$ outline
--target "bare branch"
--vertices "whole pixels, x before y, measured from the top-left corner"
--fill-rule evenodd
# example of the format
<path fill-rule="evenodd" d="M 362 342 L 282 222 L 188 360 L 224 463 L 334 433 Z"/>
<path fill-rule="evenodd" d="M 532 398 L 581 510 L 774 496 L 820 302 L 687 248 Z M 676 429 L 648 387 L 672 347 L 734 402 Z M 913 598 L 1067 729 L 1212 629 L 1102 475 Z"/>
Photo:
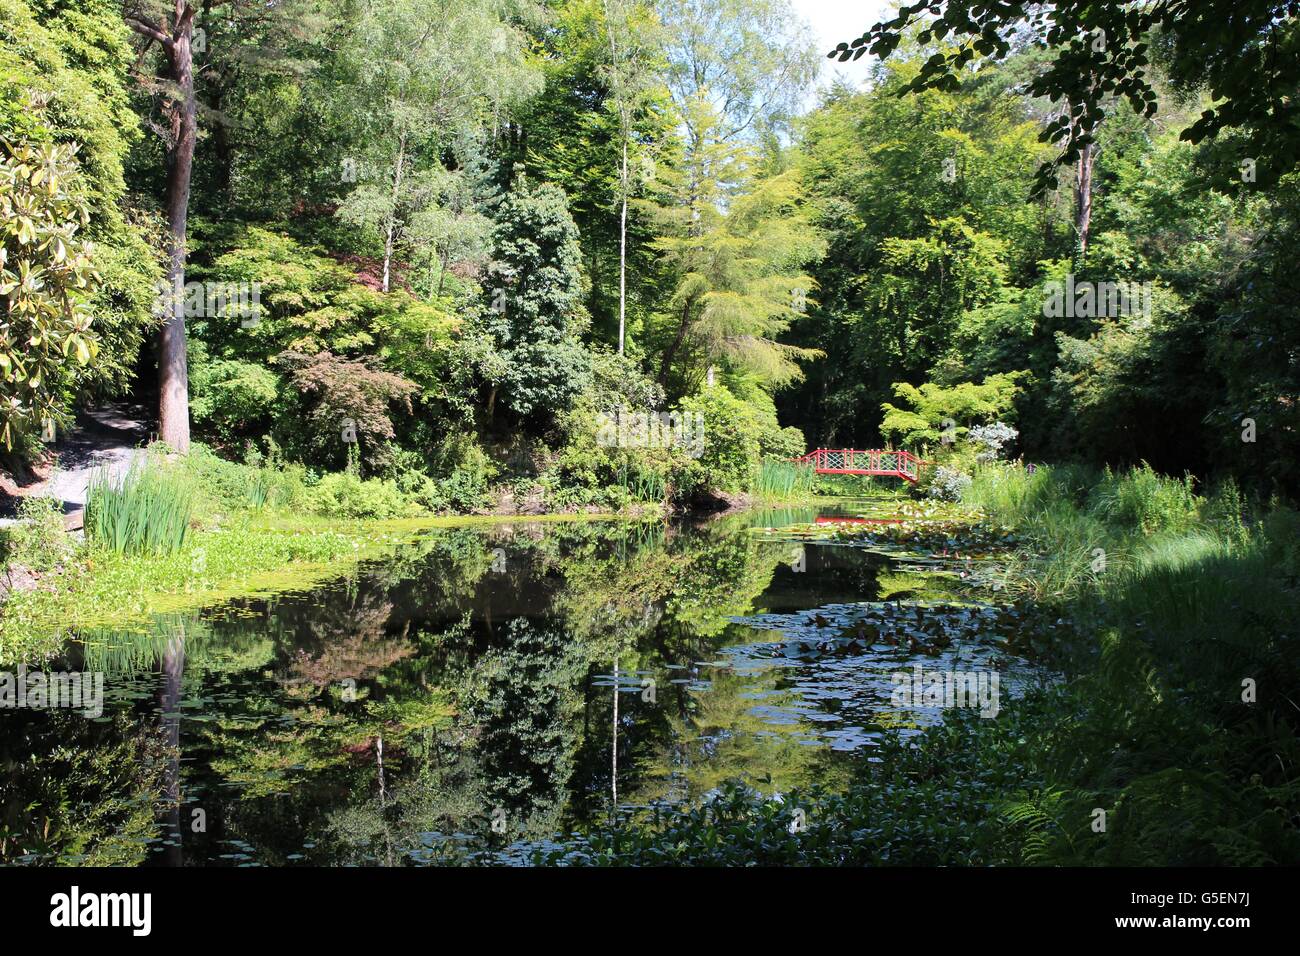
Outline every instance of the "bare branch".
<path fill-rule="evenodd" d="M 162 44 L 166 45 L 170 43 L 170 38 L 156 26 L 140 18 L 128 15 L 125 19 L 128 26 L 138 33 Z"/>

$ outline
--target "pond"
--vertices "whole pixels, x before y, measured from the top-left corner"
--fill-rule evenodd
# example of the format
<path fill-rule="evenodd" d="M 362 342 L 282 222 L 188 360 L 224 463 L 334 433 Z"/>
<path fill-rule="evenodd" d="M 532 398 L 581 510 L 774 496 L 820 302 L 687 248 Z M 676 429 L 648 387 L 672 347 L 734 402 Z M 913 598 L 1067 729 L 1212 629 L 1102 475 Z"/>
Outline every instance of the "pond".
<path fill-rule="evenodd" d="M 92 717 L 74 710 L 10 710 L 0 720 L 0 859 L 9 862 L 193 865 L 393 864 L 426 862 L 446 840 L 473 841 L 490 830 L 510 839 L 542 839 L 618 811 L 702 800 L 728 779 L 771 793 L 812 784 L 840 788 L 888 729 L 914 734 L 954 707 L 950 675 L 959 674 L 956 704 L 995 711 L 1038 674 L 1007 648 L 1017 611 L 964 572 L 889 546 L 864 548 L 806 531 L 825 521 L 862 521 L 863 508 L 850 502 L 814 508 L 770 509 L 699 523 L 517 523 L 430 532 L 391 558 L 314 591 L 233 603 L 196 614 L 156 619 L 147 633 L 85 633 L 51 669 L 82 670 L 104 674 L 103 712 Z M 929 692 L 948 674 L 949 698 Z M 960 674 L 973 676 L 964 705 Z"/>

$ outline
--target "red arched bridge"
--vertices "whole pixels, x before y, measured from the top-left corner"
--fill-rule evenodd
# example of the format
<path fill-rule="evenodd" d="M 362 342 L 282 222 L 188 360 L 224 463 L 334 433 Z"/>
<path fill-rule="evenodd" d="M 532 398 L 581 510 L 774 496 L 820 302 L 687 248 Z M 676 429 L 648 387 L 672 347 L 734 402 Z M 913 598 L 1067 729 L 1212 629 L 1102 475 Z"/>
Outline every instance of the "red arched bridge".
<path fill-rule="evenodd" d="M 817 474 L 851 474 L 900 477 L 910 482 L 915 482 L 925 461 L 907 451 L 882 450 L 827 449 L 820 448 L 805 455 L 791 460 L 797 463 L 812 465 Z"/>

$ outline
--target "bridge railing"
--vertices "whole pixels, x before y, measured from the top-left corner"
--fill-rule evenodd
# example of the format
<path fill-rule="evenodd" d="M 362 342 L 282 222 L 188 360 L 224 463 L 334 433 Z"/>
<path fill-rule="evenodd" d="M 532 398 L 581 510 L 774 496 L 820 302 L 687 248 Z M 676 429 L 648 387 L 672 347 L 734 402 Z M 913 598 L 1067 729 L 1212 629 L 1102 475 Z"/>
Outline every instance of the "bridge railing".
<path fill-rule="evenodd" d="M 792 461 L 813 465 L 815 471 L 825 473 L 897 475 L 915 481 L 919 476 L 921 468 L 927 462 L 906 450 L 856 449 L 831 449 L 819 448 Z"/>

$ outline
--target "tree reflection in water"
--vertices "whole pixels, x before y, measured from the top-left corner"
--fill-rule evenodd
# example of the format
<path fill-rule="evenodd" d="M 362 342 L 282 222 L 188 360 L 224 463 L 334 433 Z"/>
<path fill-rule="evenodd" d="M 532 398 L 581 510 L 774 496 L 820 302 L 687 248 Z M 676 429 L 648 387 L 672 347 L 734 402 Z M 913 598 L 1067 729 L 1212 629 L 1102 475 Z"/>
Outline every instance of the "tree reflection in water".
<path fill-rule="evenodd" d="M 825 748 L 808 746 L 808 726 L 774 723 L 754 705 L 781 700 L 781 671 L 746 676 L 716 664 L 727 646 L 774 638 L 731 619 L 798 602 L 874 598 L 883 559 L 841 549 L 811 549 L 806 573 L 792 578 L 789 547 L 746 533 L 741 521 L 695 528 L 628 524 L 520 525 L 434 533 L 389 561 L 310 593 L 237 603 L 189 617 L 160 618 L 146 634 L 87 633 L 69 648 L 65 664 L 107 671 L 108 711 L 100 724 L 71 713 L 5 715 L 0 726 L 0 752 L 6 756 L 0 856 L 6 862 L 85 859 L 176 864 L 397 863 L 436 860 L 449 840 L 499 847 L 517 838 L 541 839 L 621 807 L 697 799 L 728 778 L 775 790 L 815 782 L 834 784 L 848 764 Z M 35 803 L 45 811 L 26 818 L 16 808 Z"/>

